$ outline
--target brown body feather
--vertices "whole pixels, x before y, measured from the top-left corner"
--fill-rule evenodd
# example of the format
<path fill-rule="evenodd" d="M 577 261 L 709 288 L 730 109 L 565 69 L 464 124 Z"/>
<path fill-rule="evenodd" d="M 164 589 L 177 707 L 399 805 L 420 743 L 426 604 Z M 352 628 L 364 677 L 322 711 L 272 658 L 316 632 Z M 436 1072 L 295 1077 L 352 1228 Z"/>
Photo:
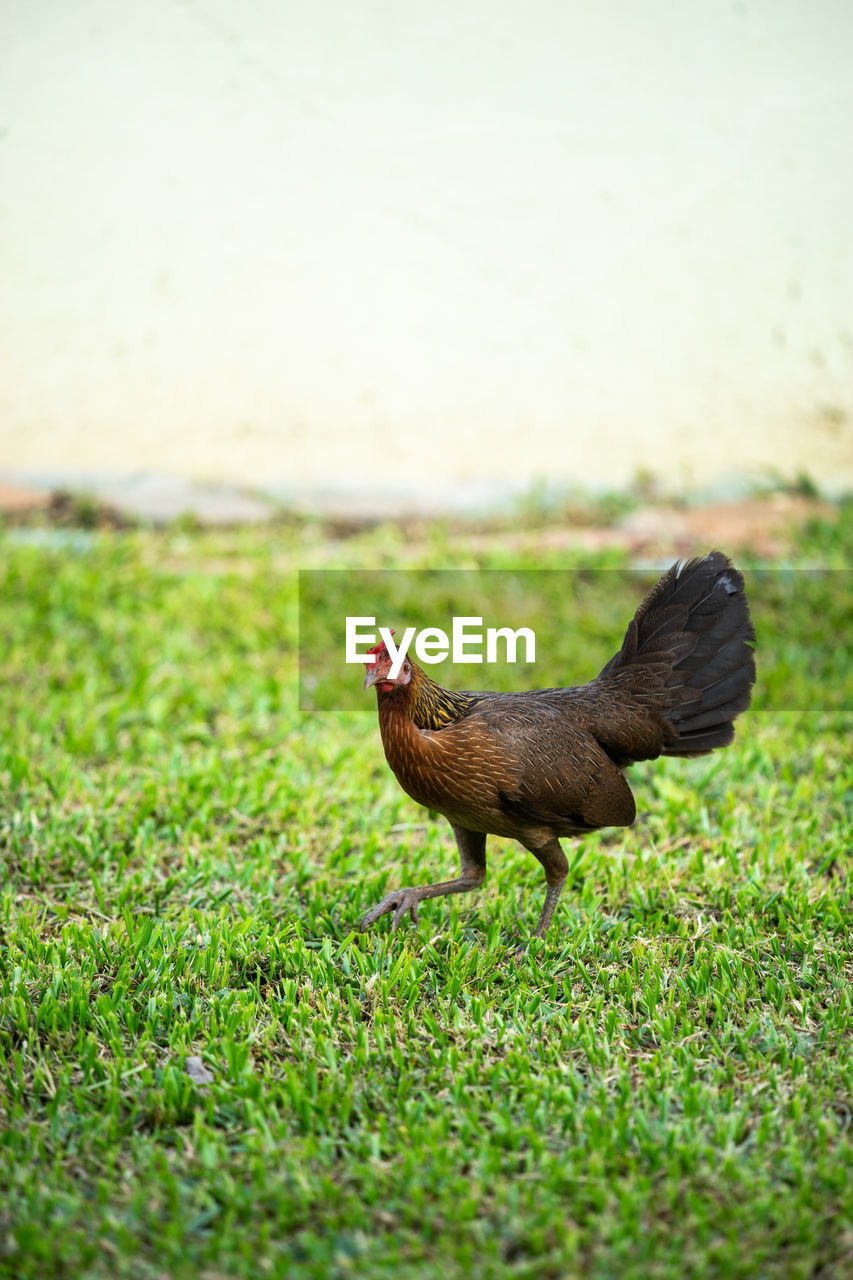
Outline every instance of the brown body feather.
<path fill-rule="evenodd" d="M 623 770 L 628 764 L 662 755 L 697 755 L 727 744 L 733 738 L 733 718 L 748 706 L 755 675 L 752 628 L 741 575 L 719 551 L 708 556 L 672 567 L 647 595 L 628 627 L 621 649 L 595 679 L 585 686 L 520 693 L 454 693 L 436 684 L 415 664 L 407 660 L 397 683 L 386 678 L 390 662 L 381 650 L 365 684 L 377 684 L 380 729 L 386 758 L 402 787 L 414 800 L 448 817 L 460 847 L 463 871 L 455 881 L 392 893 L 364 919 L 367 924 L 387 910 L 396 909 L 395 924 L 423 898 L 474 887 L 485 876 L 485 835 L 514 837 L 539 858 L 545 869 L 548 893 L 537 933 L 546 931 L 567 869 L 558 838 L 607 826 L 631 825 L 637 811 Z"/>

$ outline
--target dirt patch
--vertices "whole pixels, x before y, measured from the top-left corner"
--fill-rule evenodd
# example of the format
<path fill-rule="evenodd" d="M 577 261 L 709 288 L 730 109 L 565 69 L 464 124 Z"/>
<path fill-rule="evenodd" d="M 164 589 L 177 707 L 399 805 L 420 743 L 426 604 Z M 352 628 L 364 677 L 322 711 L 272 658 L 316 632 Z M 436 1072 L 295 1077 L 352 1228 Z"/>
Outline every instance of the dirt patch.
<path fill-rule="evenodd" d="M 11 484 L 0 482 L 0 515 L 15 518 L 25 518 L 46 510 L 50 501 L 49 493 Z"/>
<path fill-rule="evenodd" d="M 641 507 L 611 526 L 565 525 L 498 534 L 503 549 L 580 549 L 595 552 L 615 548 L 626 550 L 634 558 L 678 557 L 701 553 L 717 547 L 728 552 L 749 552 L 763 558 L 777 558 L 791 548 L 797 531 L 807 520 L 818 517 L 833 519 L 837 510 L 832 504 L 791 494 L 775 494 L 764 497 L 686 508 L 652 505 Z M 466 540 L 473 549 L 483 549 L 496 542 L 496 535 L 478 535 Z"/>
<path fill-rule="evenodd" d="M 717 547 L 732 553 L 745 551 L 762 558 L 775 559 L 791 549 L 798 529 L 811 518 L 833 519 L 837 510 L 834 504 L 797 493 L 778 492 L 746 499 L 686 507 L 650 502 L 622 515 L 572 506 L 523 527 L 515 527 L 512 515 L 484 527 L 480 518 L 450 517 L 447 532 L 475 551 L 484 551 L 498 545 L 505 551 L 586 550 L 592 553 L 619 548 L 635 559 L 688 556 Z M 0 482 L 0 516 L 13 524 L 39 524 L 63 528 L 119 528 L 134 524 L 167 523 L 162 519 L 141 519 L 138 512 L 95 496 L 75 494 L 60 489 L 51 492 Z M 326 550 L 387 520 L 403 530 L 412 556 L 423 554 L 431 521 L 421 516 L 344 520 L 334 515 L 320 516 Z M 259 522 L 255 507 L 229 508 L 224 519 L 221 504 L 193 513 L 193 524 L 212 527 Z M 264 517 L 284 518 L 283 512 L 264 507 Z M 191 501 L 180 510 L 193 510 Z"/>
<path fill-rule="evenodd" d="M 665 507 L 645 508 L 634 513 L 623 522 L 622 531 L 634 552 L 657 547 L 682 555 L 719 546 L 724 549 L 748 551 L 763 557 L 774 558 L 789 550 L 797 530 L 811 518 L 833 519 L 837 510 L 832 504 L 794 494 L 775 494 L 763 498 L 717 503 L 680 510 Z"/>

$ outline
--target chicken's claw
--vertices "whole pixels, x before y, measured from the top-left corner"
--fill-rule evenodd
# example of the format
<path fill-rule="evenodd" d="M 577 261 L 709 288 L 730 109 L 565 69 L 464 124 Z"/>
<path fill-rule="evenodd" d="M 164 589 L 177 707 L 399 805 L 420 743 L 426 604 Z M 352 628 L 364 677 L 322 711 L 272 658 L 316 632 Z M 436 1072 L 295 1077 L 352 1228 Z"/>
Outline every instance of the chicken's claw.
<path fill-rule="evenodd" d="M 418 914 L 418 906 L 423 894 L 416 888 L 409 887 L 399 889 L 388 894 L 373 908 L 364 915 L 360 924 L 360 930 L 364 931 L 383 915 L 394 911 L 391 927 L 392 932 L 396 931 L 406 913 L 410 912 L 412 924 L 417 924 Z"/>

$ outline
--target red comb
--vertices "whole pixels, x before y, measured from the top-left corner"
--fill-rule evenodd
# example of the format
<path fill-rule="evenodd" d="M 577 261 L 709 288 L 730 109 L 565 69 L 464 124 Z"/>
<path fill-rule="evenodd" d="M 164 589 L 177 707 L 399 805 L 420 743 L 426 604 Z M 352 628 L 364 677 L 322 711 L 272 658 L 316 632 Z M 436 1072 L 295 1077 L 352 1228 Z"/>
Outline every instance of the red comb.
<path fill-rule="evenodd" d="M 387 652 L 387 648 L 384 640 L 380 639 L 380 641 L 373 647 L 367 650 L 367 653 L 374 654 L 378 654 L 382 652 Z M 395 634 L 395 630 L 391 629 L 389 633 L 392 637 Z"/>

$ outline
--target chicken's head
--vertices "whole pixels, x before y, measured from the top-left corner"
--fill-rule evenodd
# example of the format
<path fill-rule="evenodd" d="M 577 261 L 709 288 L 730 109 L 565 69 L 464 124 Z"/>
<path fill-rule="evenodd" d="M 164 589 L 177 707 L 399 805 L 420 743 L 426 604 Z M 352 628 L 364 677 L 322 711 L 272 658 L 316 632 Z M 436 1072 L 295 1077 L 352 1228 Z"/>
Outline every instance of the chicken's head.
<path fill-rule="evenodd" d="M 412 676 L 412 668 L 408 658 L 404 657 L 399 672 L 394 676 L 390 675 L 394 660 L 383 639 L 381 641 L 366 652 L 375 655 L 375 660 L 366 664 L 366 673 L 363 686 L 365 690 L 375 685 L 382 692 L 387 693 L 410 683 Z M 395 634 L 392 628 L 390 636 Z"/>

